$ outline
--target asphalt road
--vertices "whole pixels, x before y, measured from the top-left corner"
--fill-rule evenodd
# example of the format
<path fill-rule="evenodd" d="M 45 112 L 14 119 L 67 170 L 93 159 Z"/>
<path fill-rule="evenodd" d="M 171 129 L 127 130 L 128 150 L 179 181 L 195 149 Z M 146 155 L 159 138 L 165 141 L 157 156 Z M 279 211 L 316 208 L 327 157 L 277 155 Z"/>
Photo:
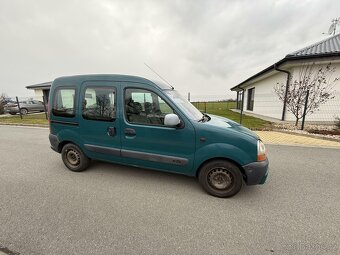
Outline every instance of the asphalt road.
<path fill-rule="evenodd" d="M 195 179 L 183 176 L 98 162 L 94 162 L 88 171 L 81 173 L 74 173 L 66 170 L 59 155 L 49 148 L 48 129 L 0 126 L 0 246 L 21 254 L 280 254 L 340 254 L 340 150 L 283 146 L 268 146 L 270 162 L 270 174 L 267 184 L 260 186 L 244 186 L 240 193 L 231 199 L 220 199 L 207 195 L 200 187 Z"/>

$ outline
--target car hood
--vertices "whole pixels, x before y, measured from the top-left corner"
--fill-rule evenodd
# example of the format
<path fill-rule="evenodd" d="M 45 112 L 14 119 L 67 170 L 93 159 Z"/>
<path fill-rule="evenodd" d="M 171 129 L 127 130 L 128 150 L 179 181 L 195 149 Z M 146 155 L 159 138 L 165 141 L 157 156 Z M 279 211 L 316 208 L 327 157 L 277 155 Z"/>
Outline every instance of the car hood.
<path fill-rule="evenodd" d="M 248 135 L 256 139 L 259 139 L 259 137 L 256 133 L 245 127 L 234 121 L 227 118 L 215 115 L 210 115 L 209 113 L 209 117 L 211 117 L 211 118 L 208 123 L 211 125 L 218 126 L 224 128 L 230 128 L 241 133 Z"/>

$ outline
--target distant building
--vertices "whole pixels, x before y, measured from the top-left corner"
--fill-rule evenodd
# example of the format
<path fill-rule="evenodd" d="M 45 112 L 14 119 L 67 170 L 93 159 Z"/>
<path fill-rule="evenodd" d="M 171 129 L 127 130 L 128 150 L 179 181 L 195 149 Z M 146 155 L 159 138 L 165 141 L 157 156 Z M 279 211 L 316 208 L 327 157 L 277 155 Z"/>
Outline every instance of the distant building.
<path fill-rule="evenodd" d="M 35 95 L 34 97 L 36 100 L 43 101 L 43 97 L 45 97 L 47 103 L 48 101 L 50 89 L 52 82 L 44 82 L 46 83 L 42 83 L 28 86 L 25 87 L 28 89 L 34 90 Z"/>
<path fill-rule="evenodd" d="M 288 72 L 292 81 L 297 80 L 304 65 L 315 63 L 315 67 L 320 67 L 325 66 L 330 63 L 336 68 L 333 78 L 340 77 L 340 34 L 338 34 L 287 55 L 281 60 L 233 87 L 231 90 L 237 92 L 237 108 L 241 109 L 242 105 L 244 113 L 252 113 L 256 115 L 291 121 L 295 120 L 295 116 L 284 107 L 284 103 L 280 101 L 277 95 L 274 91 L 274 87 L 278 84 L 287 84 Z M 335 84 L 335 98 L 329 100 L 324 104 L 319 107 L 319 111 L 317 111 L 311 115 L 307 115 L 306 120 L 315 122 L 334 121 L 335 117 L 340 117 L 340 81 Z"/>

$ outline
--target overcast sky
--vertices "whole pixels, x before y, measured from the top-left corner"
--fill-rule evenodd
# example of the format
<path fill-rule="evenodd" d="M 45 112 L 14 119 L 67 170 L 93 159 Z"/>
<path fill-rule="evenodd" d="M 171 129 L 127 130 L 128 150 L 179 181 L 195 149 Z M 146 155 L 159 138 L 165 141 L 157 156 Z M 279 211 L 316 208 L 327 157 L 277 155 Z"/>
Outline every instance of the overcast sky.
<path fill-rule="evenodd" d="M 217 95 L 229 93 L 229 89 L 254 74 L 281 59 L 287 54 L 328 37 L 322 32 L 327 32 L 332 19 L 340 16 L 340 0 L 298 1 L 250 0 L 246 1 L 198 0 L 166 1 L 158 0 L 152 1 L 138 0 L 134 1 L 92 0 L 0 0 L 0 93 L 4 92 L 11 96 L 33 95 L 24 86 L 53 80 L 59 76 L 94 73 L 115 73 L 136 75 L 159 80 L 143 63 L 148 64 L 183 94 L 190 92 L 194 95 Z"/>

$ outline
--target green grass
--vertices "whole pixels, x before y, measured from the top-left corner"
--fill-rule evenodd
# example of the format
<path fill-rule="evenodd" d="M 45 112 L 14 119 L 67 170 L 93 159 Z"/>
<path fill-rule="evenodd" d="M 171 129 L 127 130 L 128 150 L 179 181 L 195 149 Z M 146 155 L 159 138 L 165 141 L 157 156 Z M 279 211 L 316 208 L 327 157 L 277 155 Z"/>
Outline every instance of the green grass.
<path fill-rule="evenodd" d="M 194 101 L 193 105 L 201 111 L 220 116 L 228 118 L 235 121 L 239 123 L 240 121 L 240 114 L 236 112 L 229 110 L 236 108 L 236 102 L 205 102 L 207 103 L 201 102 L 199 103 Z M 0 123 L 7 124 L 27 124 L 44 125 L 48 125 L 48 122 L 45 117 L 44 112 L 39 114 L 30 114 L 23 116 L 23 119 L 21 120 L 19 115 L 6 117 L 0 117 Z M 270 129 L 271 127 L 271 123 L 267 121 L 257 118 L 249 116 L 243 115 L 242 125 L 249 128 L 253 130 L 257 130 Z"/>
<path fill-rule="evenodd" d="M 204 112 L 228 118 L 235 121 L 239 123 L 240 121 L 240 114 L 237 112 L 232 111 L 229 109 L 235 109 L 236 107 L 236 102 L 193 102 L 192 104 L 198 109 L 203 112 Z M 253 130 L 257 130 L 270 129 L 271 127 L 271 123 L 267 121 L 254 117 L 243 115 L 242 121 L 242 125 L 248 128 Z"/>
<path fill-rule="evenodd" d="M 3 116 L 0 117 L 0 124 L 25 124 L 44 125 L 48 125 L 48 121 L 46 120 L 45 113 L 40 113 L 38 114 L 33 114 L 23 115 L 21 120 L 20 115 L 18 115 L 5 117 Z"/>

